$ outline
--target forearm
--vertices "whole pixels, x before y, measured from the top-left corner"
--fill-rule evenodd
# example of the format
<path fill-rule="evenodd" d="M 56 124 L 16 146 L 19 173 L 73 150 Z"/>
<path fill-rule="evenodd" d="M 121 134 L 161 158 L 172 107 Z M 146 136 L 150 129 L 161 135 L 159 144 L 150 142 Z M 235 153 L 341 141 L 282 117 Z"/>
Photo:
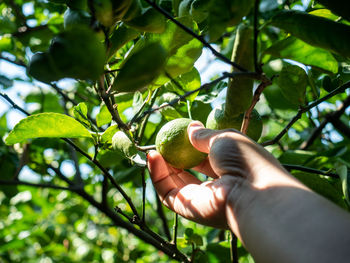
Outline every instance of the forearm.
<path fill-rule="evenodd" d="M 289 176 L 283 184 L 270 187 L 259 188 L 253 187 L 245 181 L 234 191 L 230 194 L 227 204 L 226 214 L 230 226 L 253 256 L 257 262 L 346 262 L 350 257 L 350 218 L 349 214 L 322 197 L 312 192 L 298 182 L 291 180 L 288 184 Z"/>

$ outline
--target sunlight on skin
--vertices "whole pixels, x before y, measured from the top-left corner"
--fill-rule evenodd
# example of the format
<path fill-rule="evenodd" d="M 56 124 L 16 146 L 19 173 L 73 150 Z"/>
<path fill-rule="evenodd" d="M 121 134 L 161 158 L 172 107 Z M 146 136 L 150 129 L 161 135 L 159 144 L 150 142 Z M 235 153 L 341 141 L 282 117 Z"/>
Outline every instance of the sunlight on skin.
<path fill-rule="evenodd" d="M 211 131 L 203 128 L 202 124 L 198 122 L 193 122 L 189 129 L 189 134 L 193 144 L 199 150 L 203 152 L 209 153 L 209 157 L 200 165 L 194 168 L 194 170 L 201 172 L 214 179 L 206 182 L 202 182 L 186 171 L 176 169 L 167 164 L 160 154 L 155 151 L 150 152 L 148 156 L 149 163 L 149 167 L 154 184 L 159 194 L 161 199 L 166 206 L 187 218 L 203 224 L 224 228 L 228 227 L 225 214 L 225 208 L 228 196 L 233 191 L 237 190 L 238 185 L 242 184 L 243 178 L 249 181 L 250 187 L 258 189 L 263 189 L 276 186 L 293 185 L 300 188 L 307 189 L 295 179 L 289 175 L 269 153 L 246 137 L 236 132 L 228 131 Z M 196 137 L 202 137 L 198 142 Z M 280 176 L 281 171 L 286 176 Z M 263 173 L 264 169 L 269 173 Z"/>
<path fill-rule="evenodd" d="M 193 168 L 215 179 L 202 182 L 186 171 L 173 168 L 167 164 L 159 153 L 155 151 L 150 152 L 148 156 L 148 164 L 154 185 L 163 203 L 169 208 L 186 218 L 205 225 L 232 230 L 253 256 L 257 262 L 342 262 L 350 256 L 346 246 L 350 243 L 350 236 L 346 233 L 350 232 L 350 215 L 329 201 L 313 192 L 288 173 L 270 153 L 247 137 L 234 130 L 217 131 L 206 129 L 198 122 L 193 122 L 188 129 L 190 140 L 194 147 L 201 151 L 209 153 L 208 158 L 200 166 Z M 324 250 L 326 246 L 331 249 Z"/>

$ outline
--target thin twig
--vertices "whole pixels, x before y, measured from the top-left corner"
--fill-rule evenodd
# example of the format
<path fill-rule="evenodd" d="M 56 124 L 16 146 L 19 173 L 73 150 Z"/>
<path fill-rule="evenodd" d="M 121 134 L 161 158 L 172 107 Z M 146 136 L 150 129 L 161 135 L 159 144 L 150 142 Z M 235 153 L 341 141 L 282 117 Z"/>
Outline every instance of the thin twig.
<path fill-rule="evenodd" d="M 175 248 L 177 245 L 177 240 L 178 224 L 178 214 L 176 213 L 174 213 L 174 218 L 173 231 L 173 235 L 172 242 L 170 243 L 174 244 Z"/>
<path fill-rule="evenodd" d="M 183 100 L 187 97 L 199 91 L 208 89 L 219 82 L 227 78 L 231 78 L 236 76 L 239 75 L 251 77 L 255 79 L 261 79 L 259 75 L 253 72 L 234 72 L 230 73 L 224 72 L 222 76 L 208 83 L 206 83 L 202 85 L 198 88 L 194 90 L 187 92 L 186 93 L 171 101 L 156 108 L 153 108 L 143 112 L 141 116 L 137 118 L 135 122 L 137 122 L 142 119 L 146 116 L 154 112 L 169 106 L 173 106 L 178 103 L 178 102 Z"/>
<path fill-rule="evenodd" d="M 35 187 L 46 188 L 56 189 L 61 190 L 65 190 L 72 191 L 72 187 L 64 187 L 50 184 L 34 183 L 27 182 L 21 181 L 12 181 L 0 180 L 0 185 L 22 185 Z"/>
<path fill-rule="evenodd" d="M 159 216 L 162 222 L 163 231 L 166 236 L 170 242 L 171 240 L 171 235 L 169 229 L 168 222 L 166 216 L 164 212 L 162 203 L 156 191 L 153 192 L 155 192 L 155 196 L 157 205 L 156 209 L 157 213 Z"/>
<path fill-rule="evenodd" d="M 18 110 L 28 116 L 30 115 L 29 113 L 22 108 L 17 105 L 7 94 L 1 93 L 0 92 L 0 96 L 4 98 L 13 108 Z"/>
<path fill-rule="evenodd" d="M 332 120 L 331 121 L 331 122 L 335 129 L 343 135 L 344 135 L 349 138 L 350 138 L 350 128 L 346 125 L 339 119 L 334 119 Z"/>
<path fill-rule="evenodd" d="M 102 172 L 104 176 L 108 176 L 107 177 L 111 182 L 113 186 L 117 188 L 129 205 L 133 212 L 135 216 L 139 217 L 136 209 L 130 198 L 125 192 L 117 183 L 114 179 L 112 175 L 108 172 L 108 170 L 101 165 L 98 161 L 93 159 L 89 154 L 85 152 L 79 147 L 70 140 L 71 139 L 65 138 L 60 138 L 74 148 L 75 150 L 84 156 L 90 161 L 96 165 Z M 7 100 L 13 107 L 14 108 L 22 112 L 28 116 L 30 116 L 30 114 L 13 102 L 6 94 L 0 93 L 0 97 L 1 96 Z"/>
<path fill-rule="evenodd" d="M 289 171 L 294 170 L 304 171 L 304 172 L 316 174 L 321 175 L 323 175 L 335 178 L 339 178 L 339 176 L 338 174 L 325 171 L 312 168 L 306 167 L 299 165 L 286 164 L 282 164 L 285 169 Z"/>
<path fill-rule="evenodd" d="M 124 130 L 128 132 L 129 128 L 121 119 L 118 112 L 117 108 L 115 106 L 117 105 L 112 105 L 109 95 L 106 92 L 104 88 L 104 77 L 102 76 L 99 81 L 98 84 L 98 92 L 101 98 L 104 102 L 105 104 L 112 116 L 112 119 L 117 123 L 119 128 Z"/>
<path fill-rule="evenodd" d="M 248 71 L 241 66 L 234 62 L 233 62 L 223 55 L 217 51 L 206 41 L 205 41 L 203 37 L 197 34 L 191 29 L 187 27 L 178 21 L 170 14 L 165 10 L 159 6 L 153 1 L 149 0 L 144 0 L 149 4 L 155 9 L 166 17 L 179 27 L 184 30 L 184 31 L 198 40 L 207 48 L 218 58 L 224 62 L 231 65 L 237 69 L 242 72 L 246 72 Z"/>
<path fill-rule="evenodd" d="M 347 97 L 347 98 L 337 110 L 326 115 L 325 118 L 319 126 L 315 128 L 308 139 L 309 140 L 304 141 L 300 147 L 303 151 L 310 147 L 313 143 L 319 136 L 320 135 L 327 124 L 330 123 L 336 122 L 344 113 L 346 109 L 350 106 L 350 96 Z"/>
<path fill-rule="evenodd" d="M 54 172 L 55 172 L 58 177 L 62 180 L 66 182 L 68 185 L 72 186 L 73 184 L 73 182 L 66 177 L 60 170 L 60 169 L 55 167 L 50 164 L 47 164 L 48 169 L 50 169 Z"/>
<path fill-rule="evenodd" d="M 232 263 L 236 263 L 240 262 L 238 260 L 237 241 L 237 238 L 235 234 L 231 231 L 230 232 L 230 251 L 231 261 Z"/>
<path fill-rule="evenodd" d="M 74 149 L 80 153 L 93 163 L 102 171 L 103 175 L 107 177 L 115 188 L 120 192 L 129 205 L 133 212 L 135 216 L 139 217 L 137 210 L 133 203 L 131 199 L 121 187 L 115 180 L 111 174 L 109 173 L 107 169 L 103 167 L 99 161 L 95 159 L 95 160 L 88 154 L 81 149 L 76 145 L 69 139 L 65 138 L 60 138 L 69 144 L 70 145 L 74 147 Z"/>
<path fill-rule="evenodd" d="M 300 149 L 303 150 L 305 150 L 310 147 L 313 143 L 320 135 L 325 127 L 329 122 L 328 118 L 325 118 L 320 124 L 319 126 L 314 129 L 311 133 L 310 137 L 300 145 Z"/>
<path fill-rule="evenodd" d="M 145 106 L 147 105 L 148 99 L 146 99 L 142 104 L 141 106 L 135 114 L 128 124 L 128 125 L 130 128 L 133 123 L 134 123 L 137 118 L 142 112 Z M 147 95 L 150 96 L 150 94 Z"/>
<path fill-rule="evenodd" d="M 272 84 L 272 81 L 266 78 L 263 82 L 260 83 L 254 94 L 252 102 L 250 106 L 247 110 L 244 115 L 243 121 L 241 127 L 241 132 L 244 134 L 246 134 L 248 129 L 251 116 L 251 114 L 255 106 L 260 99 L 261 94 L 266 87 Z"/>
<path fill-rule="evenodd" d="M 134 140 L 138 142 L 138 144 L 141 144 L 147 124 L 148 124 L 148 120 L 150 115 L 149 114 L 145 116 L 145 117 L 141 123 L 136 136 Z M 153 93 L 151 97 L 150 102 L 148 108 L 148 110 L 151 110 L 157 98 L 158 94 L 160 90 L 161 89 L 156 89 Z"/>
<path fill-rule="evenodd" d="M 19 60 L 11 60 L 10 58 L 2 56 L 0 56 L 0 59 L 4 60 L 10 63 L 14 64 L 18 66 L 24 67 L 28 67 L 27 66 L 24 62 L 25 61 Z"/>
<path fill-rule="evenodd" d="M 338 94 L 343 92 L 350 87 L 350 81 L 349 81 L 344 84 L 331 92 L 325 96 L 311 103 L 305 107 L 301 107 L 298 111 L 297 113 L 286 126 L 274 139 L 261 143 L 262 146 L 265 146 L 272 145 L 278 142 L 288 131 L 294 124 L 296 122 L 301 118 L 302 114 L 310 110 L 310 109 L 315 107 L 321 103 L 333 97 Z"/>
<path fill-rule="evenodd" d="M 33 27 L 25 26 L 19 27 L 17 32 L 12 33 L 12 36 L 15 37 L 22 37 L 22 36 L 32 32 L 39 31 L 44 29 L 48 29 L 48 25 L 38 25 L 40 26 Z"/>
<path fill-rule="evenodd" d="M 137 150 L 145 152 L 147 152 L 151 150 L 155 150 L 156 148 L 156 146 L 154 145 L 141 146 L 135 145 L 137 149 Z"/>
<path fill-rule="evenodd" d="M 142 224 L 145 224 L 145 214 L 146 198 L 146 188 L 145 171 L 145 167 L 141 168 L 141 173 L 142 189 L 142 217 L 141 221 L 142 219 Z"/>
<path fill-rule="evenodd" d="M 189 262 L 188 258 L 183 254 L 175 247 L 157 234 L 152 231 L 146 226 L 139 223 L 139 227 L 144 231 L 141 231 L 124 221 L 118 216 L 112 212 L 109 208 L 104 206 L 100 203 L 99 203 L 84 191 L 82 188 L 73 186 L 69 187 L 54 186 L 47 184 L 35 184 L 24 182 L 19 182 L 25 185 L 39 187 L 39 186 L 72 191 L 78 194 L 82 197 L 92 205 L 102 212 L 106 214 L 116 225 L 124 228 L 146 242 L 152 245 L 156 248 L 162 251 L 174 259 L 184 262 Z M 86 153 L 71 141 L 66 138 L 60 138 L 73 147 L 76 151 L 80 153 L 96 165 L 111 182 L 119 191 L 123 196 L 130 206 L 134 213 L 133 220 L 140 222 L 138 214 L 136 209 L 128 196 L 119 185 L 115 182 L 113 177 L 109 173 L 97 160 L 94 160 Z M 6 99 L 13 107 L 19 110 L 29 116 L 30 114 L 25 111 L 20 107 L 13 102 L 7 95 L 0 93 L 0 95 Z M 55 171 L 59 170 L 53 167 L 48 167 Z M 66 181 L 71 183 L 67 178 Z M 8 181 L 0 181 L 0 183 Z M 60 175 L 64 178 L 66 176 Z M 19 183 L 15 181 L 17 184 Z"/>

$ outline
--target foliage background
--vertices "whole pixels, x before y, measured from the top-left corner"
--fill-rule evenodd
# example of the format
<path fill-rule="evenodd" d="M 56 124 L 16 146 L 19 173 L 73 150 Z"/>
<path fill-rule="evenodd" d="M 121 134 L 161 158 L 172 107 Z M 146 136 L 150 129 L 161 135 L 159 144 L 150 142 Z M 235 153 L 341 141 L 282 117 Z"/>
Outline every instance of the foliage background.
<path fill-rule="evenodd" d="M 92 159 L 87 159 L 77 148 L 58 138 L 35 138 L 24 143 L 8 146 L 2 141 L 0 145 L 0 262 L 170 262 L 170 258 L 156 246 L 150 244 L 130 233 L 130 228 L 149 236 L 157 233 L 165 240 L 172 240 L 173 213 L 162 207 L 154 191 L 147 172 L 144 168 L 144 155 L 140 153 L 139 159 L 130 160 L 121 154 L 99 145 L 96 161 L 105 169 L 105 173 L 92 161 L 96 148 L 96 141 L 80 138 L 71 141 Z M 304 183 L 345 209 L 349 209 L 347 201 L 348 196 L 349 138 L 349 113 L 346 109 L 349 103 L 347 87 L 350 79 L 350 66 L 346 57 L 290 39 L 292 43 L 280 42 L 288 37 L 286 32 L 265 23 L 275 14 L 282 9 L 304 10 L 348 26 L 348 22 L 316 2 L 310 1 L 286 1 L 262 0 L 260 4 L 259 21 L 259 56 L 263 71 L 270 79 L 274 76 L 273 84 L 266 88 L 256 106 L 264 122 L 263 134 L 259 141 Z M 46 51 L 53 37 L 64 30 L 64 14 L 67 8 L 63 1 L 45 1 L 5 0 L 0 3 L 0 75 L 1 101 L 0 134 L 4 139 L 19 120 L 26 117 L 24 111 L 32 114 L 50 112 L 70 115 L 82 122 L 96 123 L 101 134 L 109 127 L 115 124 L 109 111 L 94 88 L 94 82 L 74 79 L 66 79 L 46 84 L 36 80 L 25 71 L 33 53 Z M 227 83 L 226 79 L 183 100 L 151 113 L 139 142 L 139 146 L 152 145 L 156 134 L 164 122 L 178 117 L 190 117 L 204 121 L 214 105 L 223 104 Z M 181 253 L 199 262 L 230 262 L 230 247 L 229 234 L 224 231 L 201 226 L 179 217 L 177 236 L 177 246 Z M 198 83 L 185 83 L 185 92 L 173 83 L 161 87 L 153 92 L 153 99 L 147 100 L 148 91 L 139 91 L 114 96 L 122 122 L 130 122 L 135 114 L 144 112 L 151 107 L 158 107 L 198 87 Z M 197 34 L 201 33 L 221 54 L 230 60 L 236 26 L 228 26 L 223 21 L 221 27 L 212 29 L 195 23 L 193 28 Z M 199 70 L 202 85 L 222 76 L 222 72 L 229 71 L 231 66 L 221 61 L 200 45 L 202 56 L 194 66 Z M 113 79 L 116 71 L 127 53 L 141 37 L 127 43 L 113 55 L 105 69 L 109 78 Z M 133 210 L 106 175 L 106 170 L 130 198 L 141 215 L 145 211 L 144 222 L 120 228 L 120 222 L 132 221 Z M 238 255 L 240 262 L 253 262 L 252 258 L 238 242 Z M 76 115 L 78 105 L 89 110 L 85 120 Z M 106 33 L 95 28 L 101 42 L 113 34 L 113 29 Z M 175 14 L 176 10 L 171 10 L 171 1 L 163 0 L 156 3 Z M 254 18 L 253 9 L 242 21 L 252 22 Z M 296 65 L 290 72 L 283 71 L 283 65 Z M 143 122 L 136 122 L 133 128 L 136 132 L 140 131 Z M 277 135 L 290 124 L 294 125 L 281 137 Z M 190 37 L 179 29 L 180 38 Z M 195 55 L 188 68 L 189 73 L 196 59 Z M 186 57 L 182 55 L 174 62 L 179 63 Z M 295 76 L 299 85 L 290 85 Z M 306 61 L 307 55 L 314 52 L 315 56 Z M 118 213 L 112 209 L 117 206 L 122 212 Z M 326 32 L 316 28 L 321 36 Z M 336 41 L 348 41 L 340 36 Z M 212 14 L 213 23 L 219 23 Z M 147 33 L 157 37 L 158 33 Z M 170 250 L 175 248 L 167 243 Z M 327 100 L 319 101 L 326 96 Z"/>

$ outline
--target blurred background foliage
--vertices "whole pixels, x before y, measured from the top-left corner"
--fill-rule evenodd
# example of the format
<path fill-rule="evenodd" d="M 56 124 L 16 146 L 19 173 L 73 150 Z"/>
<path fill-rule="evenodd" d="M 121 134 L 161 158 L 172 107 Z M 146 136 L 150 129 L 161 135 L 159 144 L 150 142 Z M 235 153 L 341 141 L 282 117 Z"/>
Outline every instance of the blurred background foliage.
<path fill-rule="evenodd" d="M 106 178 L 105 174 L 91 160 L 96 160 L 126 192 L 139 212 L 145 211 L 144 219 L 148 228 L 166 240 L 171 241 L 174 214 L 161 206 L 145 168 L 145 153 L 141 151 L 131 158 L 111 149 L 111 140 L 121 123 L 128 124 L 133 138 L 139 147 L 153 145 L 157 132 L 166 121 L 181 117 L 188 117 L 205 122 L 212 108 L 224 102 L 227 83 L 227 78 L 178 102 L 179 97 L 221 76 L 223 72 L 231 71 L 231 66 L 211 54 L 196 37 L 189 35 L 144 1 L 72 0 L 3 0 L 0 4 L 0 86 L 2 99 L 0 105 L 0 134 L 4 139 L 19 120 L 26 117 L 25 111 L 31 114 L 53 112 L 74 117 L 93 133 L 93 139 L 78 138 L 71 141 L 91 157 L 90 161 L 72 146 L 57 138 L 37 138 L 10 146 L 0 141 L 0 262 L 173 262 L 168 255 L 117 224 L 113 218 L 113 214 L 127 222 L 133 215 L 133 210 L 120 193 Z M 262 118 L 264 127 L 260 142 L 299 179 L 312 189 L 344 208 L 348 210 L 348 170 L 350 166 L 349 141 L 349 112 L 345 104 L 348 94 L 345 88 L 338 93 L 332 93 L 350 80 L 349 56 L 305 42 L 293 34 L 270 24 L 272 17 L 283 9 L 302 10 L 349 27 L 349 14 L 338 8 L 344 1 L 339 0 L 339 5 L 328 5 L 326 1 L 260 0 L 259 5 L 259 20 L 258 57 L 266 76 L 273 79 L 272 84 L 265 89 L 256 107 Z M 156 4 L 169 13 L 227 58 L 231 58 L 236 29 L 240 23 L 254 23 L 254 1 L 157 0 Z M 195 262 L 230 262 L 229 232 L 202 226 L 179 217 L 177 244 L 179 251 Z M 120 119 L 116 121 L 97 86 L 100 75 L 105 75 L 102 84 L 113 91 L 111 100 L 117 107 Z M 281 139 L 275 139 L 302 107 L 331 94 L 330 98 L 303 113 Z M 133 79 L 133 85 L 126 94 L 122 89 L 123 75 L 129 80 L 134 73 L 148 72 L 144 79 Z M 255 262 L 238 241 L 237 248 L 239 262 Z M 161 48 L 146 54 L 147 41 L 157 41 L 163 44 Z M 314 25 L 315 32 L 323 38 L 328 31 Z M 340 36 L 334 41 L 349 43 L 348 36 Z M 157 62 L 152 54 L 164 54 L 164 59 Z M 118 207 L 127 217 L 118 214 L 113 207 Z M 237 16 L 237 7 L 247 11 Z M 129 65 L 129 72 L 117 73 Z M 203 175 L 193 172 L 198 178 L 205 179 Z M 142 224 L 132 227 L 142 231 Z"/>

